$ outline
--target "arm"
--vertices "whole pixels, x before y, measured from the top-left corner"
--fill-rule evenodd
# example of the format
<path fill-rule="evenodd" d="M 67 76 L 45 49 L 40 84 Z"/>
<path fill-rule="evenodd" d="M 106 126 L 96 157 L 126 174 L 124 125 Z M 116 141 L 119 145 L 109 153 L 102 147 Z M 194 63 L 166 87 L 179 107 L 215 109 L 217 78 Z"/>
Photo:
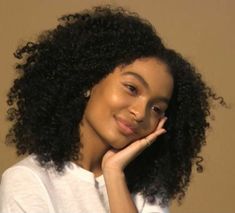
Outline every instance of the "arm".
<path fill-rule="evenodd" d="M 116 172 L 109 170 L 111 171 L 106 171 L 103 173 L 106 184 L 107 191 L 109 200 L 110 210 L 111 213 L 118 213 L 122 212 L 129 213 L 137 213 L 137 209 L 133 201 L 126 184 L 124 172 Z"/>
<path fill-rule="evenodd" d="M 114 150 L 110 150 L 104 155 L 102 163 L 102 168 L 107 190 L 109 200 L 110 210 L 111 213 L 118 213 L 122 212 L 129 213 L 137 213 L 137 209 L 129 191 L 125 180 L 124 169 L 128 163 L 134 159 L 138 155 L 153 141 L 160 135 L 166 132 L 166 130 L 162 128 L 167 118 L 163 118 L 159 123 L 155 131 L 149 135 L 144 139 L 138 140 L 132 143 L 128 146 L 120 151 Z"/>

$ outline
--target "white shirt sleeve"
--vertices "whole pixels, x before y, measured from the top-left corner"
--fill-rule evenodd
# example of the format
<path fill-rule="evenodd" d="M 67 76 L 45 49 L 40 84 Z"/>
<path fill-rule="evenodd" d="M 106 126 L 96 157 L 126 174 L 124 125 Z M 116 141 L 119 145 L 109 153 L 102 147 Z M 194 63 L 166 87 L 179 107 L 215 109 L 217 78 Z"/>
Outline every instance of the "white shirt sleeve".
<path fill-rule="evenodd" d="M 157 198 L 155 202 L 156 203 L 150 203 L 145 200 L 143 196 L 139 193 L 136 195 L 135 196 L 134 200 L 137 207 L 139 213 L 169 213 L 169 208 L 167 207 L 161 207 L 159 204 L 159 199 Z"/>
<path fill-rule="evenodd" d="M 49 197 L 47 192 L 40 179 L 36 174 L 28 168 L 21 166 L 15 166 L 5 171 L 2 177 L 0 188 L 0 213 L 11 213 L 15 212 L 20 213 L 54 213 L 53 207 L 50 203 Z"/>

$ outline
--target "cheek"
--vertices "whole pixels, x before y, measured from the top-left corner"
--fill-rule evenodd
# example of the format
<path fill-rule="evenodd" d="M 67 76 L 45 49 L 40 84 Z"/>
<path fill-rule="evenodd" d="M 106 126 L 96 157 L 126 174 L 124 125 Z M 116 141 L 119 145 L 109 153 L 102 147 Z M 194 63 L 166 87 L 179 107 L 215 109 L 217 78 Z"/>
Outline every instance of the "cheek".
<path fill-rule="evenodd" d="M 88 114 L 96 119 L 98 119 L 102 122 L 107 122 L 107 118 L 109 120 L 114 115 L 120 113 L 120 111 L 128 107 L 128 100 L 121 94 L 119 90 L 109 87 L 108 89 L 104 90 L 105 89 L 97 90 L 95 91 L 89 101 L 87 107 L 87 112 Z"/>
<path fill-rule="evenodd" d="M 155 131 L 160 120 L 161 119 L 159 119 L 154 118 L 150 119 L 148 123 L 142 128 L 143 131 L 141 133 L 141 137 L 145 137 L 150 134 L 154 132 Z"/>
<path fill-rule="evenodd" d="M 113 89 L 113 90 L 106 94 L 105 97 L 105 102 L 106 102 L 108 107 L 113 110 L 118 109 L 120 109 L 128 107 L 129 103 L 129 100 L 118 90 Z"/>

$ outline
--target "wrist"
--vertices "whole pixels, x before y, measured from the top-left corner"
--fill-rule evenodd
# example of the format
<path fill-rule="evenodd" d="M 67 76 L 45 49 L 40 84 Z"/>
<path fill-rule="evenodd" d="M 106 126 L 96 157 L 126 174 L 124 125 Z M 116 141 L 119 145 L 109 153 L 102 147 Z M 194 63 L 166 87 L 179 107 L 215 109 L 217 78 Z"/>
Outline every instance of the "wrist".
<path fill-rule="evenodd" d="M 117 178 L 125 178 L 125 174 L 122 170 L 110 168 L 105 168 L 107 169 L 103 169 L 103 173 L 104 177 Z"/>

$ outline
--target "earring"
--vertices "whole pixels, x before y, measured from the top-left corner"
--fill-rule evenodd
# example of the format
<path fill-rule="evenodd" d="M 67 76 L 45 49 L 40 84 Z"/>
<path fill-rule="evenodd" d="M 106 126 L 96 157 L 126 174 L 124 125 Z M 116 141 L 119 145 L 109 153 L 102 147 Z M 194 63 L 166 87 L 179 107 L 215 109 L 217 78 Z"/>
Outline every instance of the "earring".
<path fill-rule="evenodd" d="M 89 98 L 90 96 L 90 90 L 86 90 L 88 91 L 84 92 L 84 96 L 85 98 Z"/>

